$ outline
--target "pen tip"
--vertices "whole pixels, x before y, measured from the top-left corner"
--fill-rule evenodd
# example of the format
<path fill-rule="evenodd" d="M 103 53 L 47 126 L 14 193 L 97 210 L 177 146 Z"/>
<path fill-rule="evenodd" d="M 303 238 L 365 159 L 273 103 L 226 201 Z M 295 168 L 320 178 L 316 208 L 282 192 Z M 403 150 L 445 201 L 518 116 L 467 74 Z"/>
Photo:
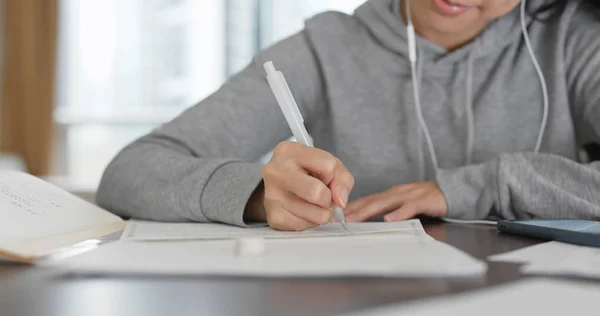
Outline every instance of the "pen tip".
<path fill-rule="evenodd" d="M 346 231 L 349 232 L 349 230 L 347 228 L 345 221 L 343 222 L 341 222 L 341 224 Z"/>

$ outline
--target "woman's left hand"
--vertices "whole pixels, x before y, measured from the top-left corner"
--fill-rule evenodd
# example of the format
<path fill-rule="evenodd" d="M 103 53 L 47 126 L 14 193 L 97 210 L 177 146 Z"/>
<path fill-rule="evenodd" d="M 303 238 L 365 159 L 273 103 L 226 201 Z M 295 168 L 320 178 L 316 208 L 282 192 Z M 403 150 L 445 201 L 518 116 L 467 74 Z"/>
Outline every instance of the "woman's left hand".
<path fill-rule="evenodd" d="M 362 222 L 378 215 L 387 214 L 384 218 L 387 222 L 407 220 L 418 215 L 424 215 L 432 217 L 445 217 L 447 214 L 447 202 L 444 195 L 439 188 L 436 181 L 423 182 L 396 186 L 384 192 L 364 197 L 351 202 L 344 210 L 347 222 Z"/>

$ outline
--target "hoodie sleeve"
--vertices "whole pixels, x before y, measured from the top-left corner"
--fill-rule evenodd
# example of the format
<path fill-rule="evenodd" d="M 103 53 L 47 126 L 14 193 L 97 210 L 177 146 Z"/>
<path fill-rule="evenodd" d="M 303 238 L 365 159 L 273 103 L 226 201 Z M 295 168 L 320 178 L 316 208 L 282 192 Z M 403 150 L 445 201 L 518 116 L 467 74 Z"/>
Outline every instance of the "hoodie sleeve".
<path fill-rule="evenodd" d="M 600 220 L 600 163 L 581 164 L 556 155 L 544 154 L 524 153 L 503 155 L 490 162 L 459 168 L 439 171 L 437 181 L 448 202 L 448 217 L 462 219 L 531 219 L 535 218 L 552 219 L 566 219 L 571 218 Z"/>
<path fill-rule="evenodd" d="M 229 80 L 215 93 L 186 111 L 174 120 L 158 128 L 148 135 L 136 141 L 121 151 L 108 166 L 101 181 L 97 194 L 97 204 L 121 216 L 158 221 L 182 221 L 219 222 L 246 227 L 243 217 L 245 206 L 250 196 L 262 180 L 262 164 L 256 162 L 278 143 L 290 137 L 291 133 L 266 80 L 263 63 L 271 59 L 277 68 L 283 71 L 303 115 L 308 118 L 312 117 L 322 103 L 322 82 L 317 62 L 304 33 L 299 33 L 258 54 L 252 64 Z"/>
<path fill-rule="evenodd" d="M 556 155 L 528 153 L 503 155 L 490 162 L 449 170 L 440 170 L 437 179 L 440 187 L 448 201 L 449 217 L 467 219 L 495 218 L 514 219 L 536 218 L 555 219 L 571 218 L 600 220 L 600 162 L 581 164 Z M 600 52 L 600 22 L 588 12 L 580 11 L 575 13 L 566 36 L 565 51 L 565 69 L 579 142 L 583 144 L 591 142 L 600 143 Z"/>

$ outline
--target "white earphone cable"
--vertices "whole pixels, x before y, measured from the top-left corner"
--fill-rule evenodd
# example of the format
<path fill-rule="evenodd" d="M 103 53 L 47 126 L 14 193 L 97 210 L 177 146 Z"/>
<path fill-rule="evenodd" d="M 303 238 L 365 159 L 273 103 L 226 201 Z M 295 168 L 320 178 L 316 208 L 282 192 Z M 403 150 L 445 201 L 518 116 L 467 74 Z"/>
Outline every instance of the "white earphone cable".
<path fill-rule="evenodd" d="M 548 119 L 549 109 L 549 99 L 547 86 L 545 78 L 535 54 L 530 39 L 527 29 L 525 18 L 526 12 L 526 0 L 521 0 L 521 23 L 523 35 L 525 41 L 530 55 L 535 68 L 539 78 L 542 90 L 544 106 L 542 120 L 540 129 L 534 150 L 536 153 L 540 151 Z"/>
<path fill-rule="evenodd" d="M 417 73 L 416 64 L 418 56 L 415 30 L 412 22 L 411 9 L 411 0 L 406 0 L 407 29 L 407 33 L 409 48 L 409 54 L 414 97 L 416 111 L 420 126 L 425 136 L 432 162 L 433 167 L 436 174 L 439 167 L 437 157 L 431 136 L 423 115 L 420 99 L 419 87 L 419 83 L 417 79 Z M 549 99 L 547 86 L 545 78 L 534 52 L 529 36 L 525 19 L 526 9 L 526 0 L 521 0 L 520 16 L 523 35 L 525 41 L 531 58 L 539 78 L 542 89 L 543 97 L 543 112 L 541 125 L 534 150 L 538 153 L 541 147 L 548 119 L 549 109 Z M 443 218 L 441 219 L 449 223 L 472 224 L 497 225 L 495 221 L 481 220 L 462 220 Z M 471 151 L 473 144 L 468 144 L 467 152 Z"/>
<path fill-rule="evenodd" d="M 462 220 L 446 218 L 444 217 L 445 218 L 440 218 L 444 221 L 449 223 L 460 224 L 466 224 L 485 225 L 494 225 L 494 227 L 497 223 L 496 221 L 486 220 Z"/>
<path fill-rule="evenodd" d="M 437 172 L 438 166 L 437 158 L 431 135 L 424 119 L 420 100 L 419 85 L 417 78 L 417 71 L 416 66 L 418 55 L 415 30 L 412 22 L 411 11 L 411 0 L 407 0 L 406 3 L 407 27 L 409 47 L 409 53 L 413 91 L 413 95 L 415 104 L 415 108 L 418 120 L 425 137 L 431 158 L 434 171 Z"/>

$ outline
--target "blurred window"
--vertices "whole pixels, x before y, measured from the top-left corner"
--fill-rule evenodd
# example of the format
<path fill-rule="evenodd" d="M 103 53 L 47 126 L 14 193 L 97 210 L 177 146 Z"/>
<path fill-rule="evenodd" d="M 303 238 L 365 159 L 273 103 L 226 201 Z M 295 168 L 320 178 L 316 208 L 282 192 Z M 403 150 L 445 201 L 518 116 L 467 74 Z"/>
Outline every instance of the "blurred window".
<path fill-rule="evenodd" d="M 57 105 L 55 112 L 55 119 L 59 127 L 57 135 L 57 159 L 59 173 L 67 176 L 72 182 L 90 186 L 96 186 L 106 165 L 121 148 L 158 125 L 172 119 L 185 109 L 206 97 L 221 85 L 225 79 L 247 65 L 257 51 L 301 29 L 305 19 L 319 12 L 333 10 L 351 13 L 364 0 L 209 0 L 61 0 L 60 15 Z"/>

